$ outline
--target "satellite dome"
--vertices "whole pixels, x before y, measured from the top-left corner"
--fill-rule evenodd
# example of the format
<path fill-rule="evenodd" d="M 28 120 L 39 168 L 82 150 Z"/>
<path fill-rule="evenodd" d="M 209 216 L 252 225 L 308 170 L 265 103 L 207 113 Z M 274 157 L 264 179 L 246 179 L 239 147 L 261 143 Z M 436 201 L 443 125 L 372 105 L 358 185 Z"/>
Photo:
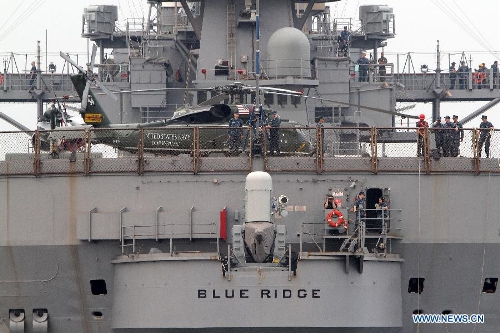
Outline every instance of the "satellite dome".
<path fill-rule="evenodd" d="M 303 32 L 293 27 L 284 27 L 273 33 L 268 42 L 268 57 L 269 63 L 267 67 L 268 74 L 271 78 L 276 77 L 297 76 L 302 77 L 310 77 L 310 47 L 309 40 Z"/>

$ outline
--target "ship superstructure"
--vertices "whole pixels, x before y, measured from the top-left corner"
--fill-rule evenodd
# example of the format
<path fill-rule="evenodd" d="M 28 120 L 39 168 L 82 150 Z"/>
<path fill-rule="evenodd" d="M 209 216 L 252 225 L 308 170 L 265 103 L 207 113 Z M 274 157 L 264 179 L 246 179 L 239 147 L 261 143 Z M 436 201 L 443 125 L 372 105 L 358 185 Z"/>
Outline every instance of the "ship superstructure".
<path fill-rule="evenodd" d="M 312 97 L 308 99 L 287 95 L 263 94 L 261 103 L 271 108 L 277 108 L 282 116 L 304 124 L 313 123 L 318 114 L 325 115 L 331 123 L 392 126 L 391 114 L 374 113 L 355 120 L 355 109 L 349 105 L 369 93 L 361 90 L 355 93 L 348 88 L 356 67 L 348 56 L 338 57 L 339 45 L 337 38 L 343 22 L 331 22 L 329 8 L 322 2 L 262 1 L 257 16 L 256 1 L 205 2 L 151 2 L 150 16 L 141 26 L 129 24 L 126 31 L 116 29 L 113 24 L 117 21 L 116 6 L 95 6 L 85 10 L 82 36 L 88 38 L 99 46 L 101 81 L 113 81 L 106 84 L 113 91 L 123 91 L 120 106 L 103 96 L 101 103 L 119 117 L 113 121 L 126 123 L 171 116 L 173 110 L 185 104 L 199 104 L 212 97 L 211 91 L 177 91 L 182 88 L 210 88 L 232 84 L 236 81 L 253 87 L 259 78 L 261 87 L 278 87 L 306 93 Z M 385 44 L 387 39 L 394 37 L 394 16 L 391 9 L 385 6 L 367 6 L 359 13 L 363 24 L 361 28 L 348 26 L 353 31 L 348 50 L 356 59 L 364 48 L 374 49 Z M 392 89 L 381 90 L 386 96 L 370 106 L 395 111 L 391 102 Z M 234 103 L 255 103 L 255 93 L 238 95 Z M 111 72 L 106 64 L 112 61 L 116 70 Z M 258 69 L 256 54 L 261 54 Z M 255 41 L 258 28 L 259 42 Z M 319 98 L 334 101 L 328 103 Z M 258 15 L 260 26 L 256 21 Z"/>

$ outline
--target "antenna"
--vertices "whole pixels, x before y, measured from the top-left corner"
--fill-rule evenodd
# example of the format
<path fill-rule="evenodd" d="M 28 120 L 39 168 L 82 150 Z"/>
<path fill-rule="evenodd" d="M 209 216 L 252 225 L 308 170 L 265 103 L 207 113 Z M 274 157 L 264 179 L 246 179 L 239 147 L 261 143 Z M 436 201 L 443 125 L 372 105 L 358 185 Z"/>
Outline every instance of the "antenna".
<path fill-rule="evenodd" d="M 256 0 L 256 38 L 255 42 L 256 52 L 255 50 L 256 64 L 255 63 L 256 69 L 255 68 L 256 77 L 256 98 L 255 102 L 256 106 L 260 111 L 260 92 L 259 88 L 260 66 L 260 43 L 259 45 L 260 37 L 260 29 L 259 4 L 259 0 Z"/>

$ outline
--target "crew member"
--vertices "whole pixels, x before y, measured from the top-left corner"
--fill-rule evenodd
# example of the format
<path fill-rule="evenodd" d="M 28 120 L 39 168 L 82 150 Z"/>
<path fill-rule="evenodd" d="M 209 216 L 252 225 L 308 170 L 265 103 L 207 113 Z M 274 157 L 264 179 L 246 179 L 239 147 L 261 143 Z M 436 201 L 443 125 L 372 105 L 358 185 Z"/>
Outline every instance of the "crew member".
<path fill-rule="evenodd" d="M 456 77 L 457 75 L 457 71 L 455 67 L 456 62 L 452 62 L 449 68 L 450 84 L 450 89 L 454 89 L 455 85 Z"/>
<path fill-rule="evenodd" d="M 346 29 L 349 27 L 345 26 L 344 25 L 344 30 L 340 32 L 339 41 L 340 45 L 339 50 L 339 57 L 342 56 L 347 57 L 348 53 L 349 44 L 350 36 L 350 32 Z"/>
<path fill-rule="evenodd" d="M 427 129 L 429 126 L 427 122 L 425 120 L 425 115 L 420 113 L 419 120 L 416 124 L 418 137 L 417 148 L 417 157 L 424 156 L 424 139 L 427 133 Z"/>
<path fill-rule="evenodd" d="M 281 123 L 281 119 L 276 110 L 275 110 L 273 111 L 272 112 L 272 118 L 269 122 L 270 134 L 270 155 L 275 155 L 273 154 L 279 155 L 280 153 L 280 145 L 279 128 Z"/>
<path fill-rule="evenodd" d="M 480 63 L 479 66 L 478 70 L 473 74 L 473 77 L 478 89 L 482 89 L 482 85 L 486 83 L 486 75 L 485 71 L 486 71 L 485 65 L 484 63 Z"/>
<path fill-rule="evenodd" d="M 486 115 L 482 115 L 482 121 L 480 125 L 480 135 L 478 145 L 478 157 L 481 157 L 482 150 L 483 144 L 485 149 L 486 157 L 489 158 L 490 154 L 490 143 L 491 133 L 494 128 L 491 122 L 488 121 Z"/>
<path fill-rule="evenodd" d="M 358 72 L 359 70 L 359 76 L 358 81 L 361 82 L 366 82 L 368 79 L 368 73 L 369 61 L 366 57 L 366 52 L 362 50 L 361 56 L 357 61 L 358 66 L 359 64 Z"/>
<path fill-rule="evenodd" d="M 34 84 L 37 74 L 37 69 L 33 60 L 31 63 L 30 77 L 29 86 L 30 91 L 31 90 L 34 89 Z"/>
<path fill-rule="evenodd" d="M 243 123 L 241 119 L 239 119 L 239 113 L 235 112 L 229 122 L 228 138 L 229 144 L 230 153 L 237 156 L 240 145 L 241 147 L 241 142 L 243 135 L 242 127 Z"/>
<path fill-rule="evenodd" d="M 365 195 L 364 191 L 359 192 L 359 193 L 354 205 L 353 210 L 356 214 L 356 226 L 360 223 L 358 222 L 363 222 L 365 221 L 366 213 L 365 208 L 366 210 L 366 202 Z"/>
<path fill-rule="evenodd" d="M 324 204 L 325 209 L 336 209 L 337 207 L 337 206 L 334 200 L 334 197 L 329 195 L 326 200 Z"/>
<path fill-rule="evenodd" d="M 457 115 L 453 115 L 453 122 L 455 126 L 455 129 L 453 141 L 451 155 L 452 157 L 456 157 L 458 156 L 460 151 L 459 146 L 460 148 L 460 143 L 463 141 L 464 135 L 463 125 L 458 121 L 458 117 Z"/>
<path fill-rule="evenodd" d="M 450 116 L 446 116 L 445 119 L 445 123 L 442 125 L 443 129 L 443 157 L 448 157 L 452 155 L 453 144 L 454 136 L 454 132 L 453 130 L 455 126 L 450 120 Z"/>
<path fill-rule="evenodd" d="M 380 197 L 378 200 L 378 203 L 375 204 L 375 208 L 377 211 L 377 215 L 378 225 L 382 230 L 385 224 L 387 224 L 388 220 L 387 221 L 388 216 L 388 206 L 384 198 Z"/>
<path fill-rule="evenodd" d="M 499 86 L 499 76 L 498 61 L 494 61 L 494 62 L 491 66 L 492 73 L 493 77 L 493 89 L 498 88 Z"/>
<path fill-rule="evenodd" d="M 436 152 L 440 155 L 438 156 L 442 156 L 443 146 L 443 129 L 442 131 L 443 126 L 441 122 L 441 116 L 437 117 L 435 122 L 432 125 L 432 126 L 434 133 L 435 138 Z"/>
<path fill-rule="evenodd" d="M 387 59 L 384 55 L 384 52 L 381 52 L 381 55 L 379 59 L 378 60 L 379 68 L 379 72 L 380 82 L 385 82 L 386 71 L 386 67 L 385 64 L 387 64 Z"/>
<path fill-rule="evenodd" d="M 460 67 L 458 68 L 459 82 L 459 87 L 460 89 L 464 89 L 466 88 L 468 84 L 467 82 L 469 73 L 469 69 L 464 60 L 460 62 Z"/>

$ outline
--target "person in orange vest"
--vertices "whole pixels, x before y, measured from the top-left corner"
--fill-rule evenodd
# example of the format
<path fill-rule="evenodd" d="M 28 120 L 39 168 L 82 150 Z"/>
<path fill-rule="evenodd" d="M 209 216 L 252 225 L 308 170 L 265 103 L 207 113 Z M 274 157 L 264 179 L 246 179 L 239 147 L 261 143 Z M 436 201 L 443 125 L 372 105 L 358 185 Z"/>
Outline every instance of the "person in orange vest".
<path fill-rule="evenodd" d="M 418 137 L 417 148 L 417 156 L 419 157 L 424 156 L 424 138 L 426 134 L 426 130 L 429 126 L 427 122 L 425 120 L 425 115 L 420 113 L 419 120 L 416 124 L 417 129 L 418 127 L 417 133 Z"/>
<path fill-rule="evenodd" d="M 485 66 L 484 63 L 480 63 L 482 64 L 479 64 L 479 68 L 473 75 L 474 81 L 476 84 L 478 89 L 481 89 L 483 84 L 487 83 L 486 82 Z"/>

